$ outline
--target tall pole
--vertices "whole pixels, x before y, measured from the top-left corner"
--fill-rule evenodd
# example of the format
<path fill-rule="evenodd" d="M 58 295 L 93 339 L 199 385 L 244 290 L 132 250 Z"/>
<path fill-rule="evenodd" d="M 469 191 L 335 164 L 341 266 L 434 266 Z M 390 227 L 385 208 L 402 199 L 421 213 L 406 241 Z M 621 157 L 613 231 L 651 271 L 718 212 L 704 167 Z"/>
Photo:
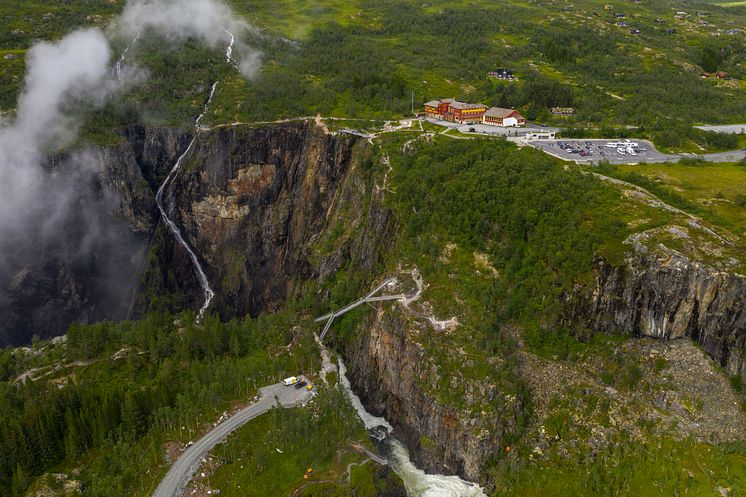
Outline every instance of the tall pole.
<path fill-rule="evenodd" d="M 412 91 L 411 94 L 411 98 L 412 114 L 414 114 L 414 91 Z"/>

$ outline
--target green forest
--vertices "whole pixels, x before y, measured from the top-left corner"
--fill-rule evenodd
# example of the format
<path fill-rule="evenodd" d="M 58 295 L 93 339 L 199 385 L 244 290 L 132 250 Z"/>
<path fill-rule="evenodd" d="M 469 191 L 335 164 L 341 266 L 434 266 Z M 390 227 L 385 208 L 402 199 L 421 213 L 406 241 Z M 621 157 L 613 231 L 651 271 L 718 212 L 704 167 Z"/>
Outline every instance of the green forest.
<path fill-rule="evenodd" d="M 623 263 L 628 236 L 679 222 L 678 214 L 632 198 L 634 193 L 598 179 L 593 172 L 638 185 L 670 205 L 736 234 L 709 261 L 731 258 L 734 273 L 744 248 L 745 164 L 706 165 L 696 157 L 671 165 L 577 167 L 501 138 L 483 139 L 456 133 L 442 136 L 433 124 L 414 121 L 416 127 L 372 137 L 362 164 L 363 187 L 386 185 L 363 194 L 365 216 L 375 201 L 393 213 L 396 235 L 380 266 L 357 272 L 346 247 L 331 275 L 310 267 L 284 310 L 224 322 L 214 314 L 197 321 L 194 313 L 154 312 L 133 321 L 72 324 L 64 338 L 0 352 L 0 496 L 25 497 L 54 472 L 72 475 L 90 497 L 148 496 L 168 468 L 165 446 L 193 441 L 225 412 L 251 401 L 260 387 L 297 373 L 319 371 L 320 353 L 309 316 L 353 302 L 378 279 L 417 268 L 426 283 L 426 299 L 435 316 L 458 317 L 457 333 L 420 325 L 398 305 L 388 308 L 416 331 L 418 342 L 434 373 L 418 379 L 422 395 L 447 409 L 500 418 L 495 423 L 515 457 L 500 446 L 482 465 L 490 496 L 709 495 L 732 484 L 734 497 L 746 487 L 746 449 L 743 443 L 720 443 L 662 435 L 654 423 L 639 419 L 639 439 L 618 430 L 599 448 L 537 454 L 529 443 L 540 406 L 522 368 L 529 355 L 565 371 L 576 367 L 587 384 L 633 397 L 667 373 L 665 359 L 646 369 L 617 355 L 631 335 L 610 337 L 562 320 L 571 296 L 595 284 L 594 262 Z M 64 111 L 81 122 L 77 146 L 118 144 L 124 128 L 135 126 L 192 129 L 214 82 L 218 87 L 203 124 L 261 123 L 318 115 L 352 119 L 325 122 L 334 132 L 347 125 L 367 129 L 411 116 L 427 100 L 444 97 L 519 109 L 530 121 L 558 127 L 564 137 L 650 138 L 662 151 L 700 153 L 738 149 L 746 145 L 745 136 L 704 132 L 693 125 L 743 122 L 746 109 L 746 6 L 721 2 L 655 0 L 609 5 L 602 1 L 478 0 L 428 3 L 399 0 L 277 0 L 227 0 L 252 26 L 240 41 L 260 53 L 262 64 L 256 77 L 248 80 L 225 61 L 224 47 L 207 48 L 192 38 L 176 50 L 154 32 L 146 32 L 127 54 L 142 78 L 104 102 L 74 102 Z M 365 459 L 349 447 L 349 441 L 370 442 L 341 389 L 331 381 L 308 408 L 292 412 L 276 410 L 245 426 L 213 452 L 221 464 L 208 478 L 230 495 L 288 495 L 299 487 L 310 463 L 328 478 L 304 495 L 374 497 L 399 483 L 393 476 L 355 465 Z M 78 27 L 106 27 L 126 1 L 10 0 L 0 6 L 0 122 L 12 120 L 23 83 L 29 49 L 40 40 L 57 40 Z M 609 429 L 610 408 L 584 385 L 571 395 L 551 401 L 542 429 L 558 439 L 593 436 L 570 415 L 583 408 L 603 418 L 598 425 Z M 368 305 L 337 319 L 327 341 L 339 352 L 352 350 L 360 331 L 377 317 Z M 309 258 L 326 256 L 348 234 L 341 222 Z M 512 69 L 517 79 L 501 82 L 486 75 L 499 66 Z M 132 41 L 112 37 L 113 59 Z M 496 387 L 485 400 L 474 392 L 481 382 Z M 552 115 L 551 107 L 573 107 L 571 116 Z M 735 375 L 730 386 L 743 399 L 742 379 Z M 681 400 L 681 410 L 696 412 L 696 401 Z M 580 358 L 603 365 L 597 370 L 580 365 Z M 728 381 L 722 365 L 711 363 L 719 378 Z M 422 435 L 413 445 L 435 442 Z M 516 410 L 504 411 L 508 396 Z"/>
<path fill-rule="evenodd" d="M 692 130 L 692 124 L 738 122 L 746 111 L 743 82 L 746 53 L 742 32 L 735 28 L 746 19 L 744 8 L 692 3 L 686 18 L 676 19 L 673 5 L 666 1 L 618 6 L 628 27 L 619 27 L 615 12 L 596 0 L 546 6 L 539 2 L 444 2 L 437 7 L 398 0 L 341 4 L 330 1 L 309 9 L 303 2 L 281 2 L 282 16 L 261 2 L 232 2 L 237 13 L 250 13 L 259 31 L 246 33 L 246 43 L 261 53 L 262 67 L 257 77 L 249 82 L 227 64 L 220 64 L 220 49 L 209 50 L 190 43 L 178 51 L 167 49 L 155 33 L 145 33 L 128 55 L 133 64 L 147 72 L 146 80 L 100 108 L 82 109 L 86 118 L 85 137 L 97 141 L 114 139 L 108 130 L 135 123 L 185 125 L 198 114 L 212 81 L 221 81 L 208 120 L 213 123 L 264 121 L 317 114 L 370 119 L 389 119 L 405 116 L 431 98 L 450 97 L 519 109 L 529 120 L 570 128 L 585 128 L 592 135 L 606 129 L 654 139 L 661 147 L 689 151 L 693 142 L 709 151 L 731 146 Z M 86 2 L 79 8 L 44 0 L 30 4 L 11 1 L 1 12 L 21 14 L 0 16 L 0 79 L 0 109 L 12 111 L 22 84 L 25 51 L 38 39 L 56 39 L 78 26 L 102 26 L 121 9 L 123 2 Z M 510 67 L 516 75 L 516 81 L 496 81 L 485 76 L 496 67 Z M 555 106 L 576 108 L 573 117 L 556 117 L 549 112 Z M 727 73 L 729 79 L 703 78 L 703 74 Z M 112 40 L 115 53 L 131 40 Z M 629 34 L 632 27 L 641 31 L 639 35 Z"/>
<path fill-rule="evenodd" d="M 212 420 L 235 400 L 251 398 L 258 388 L 296 372 L 318 370 L 318 350 L 311 335 L 296 328 L 295 313 L 285 312 L 252 319 L 222 323 L 215 317 L 207 317 L 198 325 L 190 313 L 178 316 L 154 314 L 136 322 L 106 323 L 70 327 L 65 345 L 42 343 L 27 352 L 22 349 L 6 349 L 0 352 L 0 411 L 5 419 L 0 429 L 0 495 L 24 496 L 26 489 L 36 476 L 53 468 L 73 468 L 82 462 L 81 480 L 88 496 L 139 495 L 154 481 L 150 470 L 161 466 L 164 442 L 197 434 L 201 423 Z M 36 371 L 42 381 L 13 382 L 25 371 Z M 295 333 L 298 341 L 291 353 L 285 346 L 293 340 Z"/>

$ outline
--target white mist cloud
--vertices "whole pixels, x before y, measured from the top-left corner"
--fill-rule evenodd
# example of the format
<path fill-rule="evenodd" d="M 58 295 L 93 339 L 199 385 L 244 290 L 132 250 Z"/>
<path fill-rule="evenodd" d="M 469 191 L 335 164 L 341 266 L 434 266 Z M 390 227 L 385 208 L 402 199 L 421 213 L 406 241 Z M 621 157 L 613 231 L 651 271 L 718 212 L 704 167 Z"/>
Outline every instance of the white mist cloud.
<path fill-rule="evenodd" d="M 10 235 L 6 230 L 13 226 L 24 225 L 24 214 L 34 210 L 29 201 L 41 194 L 39 190 L 47 173 L 42 165 L 42 158 L 61 149 L 75 138 L 78 126 L 74 116 L 68 113 L 66 108 L 76 101 L 91 104 L 101 104 L 122 88 L 123 84 L 112 80 L 110 73 L 113 62 L 109 41 L 102 31 L 95 29 L 74 31 L 55 43 L 42 42 L 30 49 L 26 60 L 27 68 L 24 88 L 19 98 L 15 119 L 0 124 L 0 241 Z M 162 0 L 158 2 L 143 0 L 130 0 L 120 17 L 114 20 L 108 30 L 110 35 L 135 38 L 140 32 L 151 32 L 166 39 L 170 45 L 177 45 L 193 37 L 210 46 L 226 45 L 229 38 L 226 29 L 238 38 L 252 28 L 247 23 L 235 15 L 229 7 L 217 0 Z M 237 41 L 237 47 L 244 55 L 237 65 L 243 73 L 252 77 L 259 65 L 259 54 Z M 122 72 L 130 84 L 142 79 L 142 72 L 130 70 Z M 62 197 L 58 191 L 54 196 Z"/>
<path fill-rule="evenodd" d="M 46 174 L 41 164 L 43 155 L 60 149 L 75 136 L 76 122 L 64 112 L 64 105 L 78 98 L 88 100 L 101 99 L 106 85 L 102 84 L 107 75 L 111 55 L 108 41 L 100 30 L 83 30 L 74 32 L 56 43 L 40 43 L 29 50 L 27 57 L 27 71 L 24 90 L 19 98 L 16 119 L 9 125 L 0 129 L 0 240 L 14 235 L 17 230 L 27 229 L 28 216 L 35 213 L 40 207 L 39 198 L 42 194 Z M 58 213 L 58 209 L 53 209 L 50 215 Z"/>
<path fill-rule="evenodd" d="M 230 8 L 224 4 L 213 0 L 175 0 L 158 2 L 145 0 L 133 0 L 128 3 L 120 17 L 111 25 L 114 29 L 126 36 L 133 37 L 138 33 L 152 29 L 156 30 L 158 34 L 174 42 L 181 42 L 189 38 L 198 38 L 209 45 L 223 44 L 226 40 L 225 29 L 238 34 L 247 30 L 249 26 L 246 22 L 236 17 Z"/>
<path fill-rule="evenodd" d="M 150 31 L 174 44 L 181 43 L 190 38 L 195 38 L 210 46 L 225 45 L 230 37 L 230 33 L 234 35 L 236 40 L 236 51 L 239 55 L 237 67 L 246 78 L 253 78 L 256 74 L 260 64 L 259 52 L 248 47 L 240 41 L 240 36 L 253 29 L 247 22 L 237 17 L 227 5 L 215 0 L 172 0 L 166 1 L 144 0 L 130 0 L 120 17 L 113 22 L 111 27 L 112 31 L 128 38 L 135 38 L 139 33 Z"/>
<path fill-rule="evenodd" d="M 111 55 L 109 44 L 100 30 L 84 30 L 74 32 L 55 44 L 41 43 L 33 47 L 29 52 L 27 58 L 27 71 L 24 90 L 18 102 L 18 119 L 16 125 L 31 136 L 47 135 L 54 131 L 55 125 L 59 123 L 61 115 L 61 105 L 71 97 L 83 98 L 98 92 L 101 88 L 101 82 L 108 74 L 108 68 Z"/>
<path fill-rule="evenodd" d="M 0 298 L 5 277 L 21 269 L 14 261 L 30 260 L 36 250 L 40 258 L 58 240 L 62 226 L 74 216 L 83 220 L 98 218 L 79 210 L 117 209 L 117 201 L 103 191 L 101 202 L 81 202 L 82 186 L 101 173 L 80 160 L 48 160 L 75 140 L 78 127 L 74 110 L 76 103 L 100 105 L 123 89 L 142 80 L 143 72 L 135 70 L 122 71 L 124 83 L 112 76 L 112 52 L 106 35 L 100 29 L 86 29 L 73 32 L 56 42 L 41 42 L 27 52 L 24 87 L 18 101 L 15 118 L 0 121 Z M 225 46 L 229 39 L 228 30 L 238 39 L 252 28 L 219 0 L 162 0 L 157 3 L 143 0 L 131 0 L 107 30 L 108 37 L 127 37 L 130 41 L 140 32 L 163 37 L 174 48 L 188 39 L 197 39 L 209 46 Z M 251 77 L 259 67 L 258 53 L 237 41 L 235 54 L 243 55 L 236 67 Z M 79 234 L 79 248 L 85 250 L 102 231 L 98 224 L 91 222 L 88 230 Z"/>

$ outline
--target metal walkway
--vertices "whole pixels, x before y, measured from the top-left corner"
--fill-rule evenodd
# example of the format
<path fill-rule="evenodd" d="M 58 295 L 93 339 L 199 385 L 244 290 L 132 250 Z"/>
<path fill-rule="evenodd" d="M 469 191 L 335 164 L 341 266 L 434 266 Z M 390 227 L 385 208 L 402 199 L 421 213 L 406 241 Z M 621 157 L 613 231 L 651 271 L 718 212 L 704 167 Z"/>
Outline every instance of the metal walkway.
<path fill-rule="evenodd" d="M 393 277 L 386 280 L 364 297 L 336 311 L 319 317 L 314 320 L 316 322 L 322 322 L 326 320 L 326 324 L 319 338 L 322 342 L 328 332 L 335 318 L 340 316 L 352 310 L 365 303 L 372 302 L 377 302 L 391 300 L 399 300 L 407 297 L 402 294 L 392 295 L 374 296 L 386 286 L 396 281 Z"/>
<path fill-rule="evenodd" d="M 350 445 L 356 450 L 362 453 L 375 462 L 383 466 L 388 466 L 388 461 L 384 458 L 377 454 L 371 451 L 359 443 L 355 442 L 351 442 Z"/>

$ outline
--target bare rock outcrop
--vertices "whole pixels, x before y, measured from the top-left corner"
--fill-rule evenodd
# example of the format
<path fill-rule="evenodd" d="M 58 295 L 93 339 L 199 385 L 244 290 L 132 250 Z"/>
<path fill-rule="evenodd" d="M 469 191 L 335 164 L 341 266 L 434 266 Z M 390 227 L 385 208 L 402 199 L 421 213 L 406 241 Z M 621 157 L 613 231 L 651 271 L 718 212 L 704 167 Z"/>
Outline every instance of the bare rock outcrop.
<path fill-rule="evenodd" d="M 305 281 L 314 280 L 321 284 L 349 263 L 353 274 L 362 281 L 374 277 L 373 272 L 380 267 L 384 248 L 393 242 L 396 226 L 393 215 L 370 190 L 371 149 L 366 141 L 354 136 L 329 134 L 309 123 L 287 123 L 265 127 L 229 126 L 202 131 L 183 162 L 183 169 L 166 193 L 166 200 L 186 238 L 199 256 L 216 295 L 212 307 L 225 318 L 276 310 L 300 292 Z M 144 296 L 175 292 L 183 301 L 198 300 L 201 290 L 191 279 L 191 266 L 185 258 L 182 265 L 175 252 L 180 249 L 159 236 L 153 247 L 155 255 L 144 276 Z M 166 274 L 162 268 L 169 268 L 172 274 Z"/>
<path fill-rule="evenodd" d="M 731 375 L 740 375 L 746 379 L 746 361 L 744 355 L 746 344 L 746 277 L 733 272 L 722 271 L 691 259 L 680 253 L 662 246 L 649 250 L 637 245 L 622 265 L 611 265 L 602 258 L 595 259 L 596 284 L 591 293 L 582 293 L 569 300 L 568 319 L 575 323 L 583 323 L 593 330 L 609 332 L 631 332 L 638 336 L 672 339 L 688 336 L 695 341 Z"/>

